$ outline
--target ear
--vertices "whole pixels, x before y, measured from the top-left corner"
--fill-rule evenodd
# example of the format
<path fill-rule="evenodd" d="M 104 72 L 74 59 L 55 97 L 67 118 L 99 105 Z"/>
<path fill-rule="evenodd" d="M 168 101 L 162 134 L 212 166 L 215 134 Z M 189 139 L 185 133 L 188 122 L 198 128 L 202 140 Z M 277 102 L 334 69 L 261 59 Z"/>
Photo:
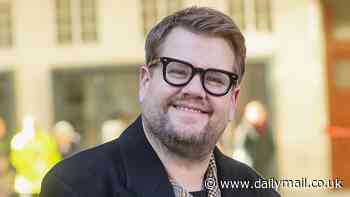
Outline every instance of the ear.
<path fill-rule="evenodd" d="M 145 97 L 148 90 L 151 77 L 151 74 L 147 66 L 145 65 L 141 65 L 139 71 L 139 102 L 142 103 Z"/>
<path fill-rule="evenodd" d="M 240 93 L 240 86 L 236 87 L 231 93 L 230 97 L 231 105 L 229 111 L 229 119 L 231 122 L 234 118 L 236 107 L 237 106 Z"/>

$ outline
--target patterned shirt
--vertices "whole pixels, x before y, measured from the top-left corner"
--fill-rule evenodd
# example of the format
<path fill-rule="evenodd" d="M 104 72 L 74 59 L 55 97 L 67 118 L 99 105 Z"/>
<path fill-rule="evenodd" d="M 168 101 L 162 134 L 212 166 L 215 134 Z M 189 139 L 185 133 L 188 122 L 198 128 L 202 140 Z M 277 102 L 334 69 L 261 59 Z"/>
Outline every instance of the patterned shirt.
<path fill-rule="evenodd" d="M 208 168 L 205 174 L 204 182 L 204 186 L 206 190 L 207 196 L 208 197 L 221 197 L 221 193 L 219 187 L 218 188 L 217 168 L 214 156 L 212 153 L 210 159 Z M 194 197 L 191 193 L 187 191 L 173 180 L 172 178 L 168 178 L 170 179 L 170 183 L 172 184 L 175 195 L 175 197 Z"/>

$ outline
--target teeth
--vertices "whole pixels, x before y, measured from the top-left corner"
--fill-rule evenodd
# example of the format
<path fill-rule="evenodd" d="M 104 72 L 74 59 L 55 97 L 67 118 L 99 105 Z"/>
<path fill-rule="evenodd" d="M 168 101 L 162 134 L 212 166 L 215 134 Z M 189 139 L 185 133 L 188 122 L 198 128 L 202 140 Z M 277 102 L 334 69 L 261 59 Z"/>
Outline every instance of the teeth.
<path fill-rule="evenodd" d="M 199 110 L 198 110 L 190 108 L 177 106 L 175 107 L 180 110 L 194 112 L 199 113 L 203 113 Z"/>

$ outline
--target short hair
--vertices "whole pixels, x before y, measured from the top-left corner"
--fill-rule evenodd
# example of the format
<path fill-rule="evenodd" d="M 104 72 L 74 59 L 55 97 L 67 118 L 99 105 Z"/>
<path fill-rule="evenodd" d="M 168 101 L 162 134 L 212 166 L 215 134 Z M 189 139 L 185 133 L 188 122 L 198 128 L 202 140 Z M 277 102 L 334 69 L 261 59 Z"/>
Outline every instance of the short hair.
<path fill-rule="evenodd" d="M 159 47 L 173 28 L 178 27 L 182 27 L 194 33 L 195 33 L 224 38 L 232 46 L 235 57 L 234 67 L 233 70 L 236 71 L 239 76 L 238 82 L 241 83 L 245 70 L 246 49 L 244 36 L 231 18 L 225 14 L 212 8 L 204 7 L 190 7 L 176 12 L 168 16 L 163 19 L 151 29 L 146 38 L 145 49 L 145 53 L 146 63 L 148 64 L 155 58 L 157 58 L 157 51 Z"/>

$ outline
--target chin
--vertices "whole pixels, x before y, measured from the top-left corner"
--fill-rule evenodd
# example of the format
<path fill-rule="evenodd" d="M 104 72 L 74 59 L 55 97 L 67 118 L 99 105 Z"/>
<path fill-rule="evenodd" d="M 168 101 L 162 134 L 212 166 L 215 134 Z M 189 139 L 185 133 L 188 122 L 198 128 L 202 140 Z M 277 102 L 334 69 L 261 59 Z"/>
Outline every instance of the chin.
<path fill-rule="evenodd" d="M 189 123 L 179 122 L 173 122 L 172 125 L 174 129 L 175 132 L 182 135 L 187 136 L 193 136 L 205 133 L 206 124 L 202 122 Z"/>
<path fill-rule="evenodd" d="M 205 140 L 206 141 L 209 139 L 206 139 L 209 134 L 210 136 L 210 131 L 206 130 L 205 126 L 201 126 L 187 125 L 179 127 L 179 125 L 178 125 L 174 127 L 173 126 L 172 132 L 174 132 L 178 139 L 182 139 L 184 141 L 189 141 L 187 142 L 193 141 L 191 142 L 197 141 L 197 142 Z"/>
<path fill-rule="evenodd" d="M 204 131 L 200 131 L 186 130 L 175 130 L 176 135 L 181 139 L 183 139 L 185 141 L 192 141 L 197 139 L 202 138 L 203 134 L 204 136 Z"/>

